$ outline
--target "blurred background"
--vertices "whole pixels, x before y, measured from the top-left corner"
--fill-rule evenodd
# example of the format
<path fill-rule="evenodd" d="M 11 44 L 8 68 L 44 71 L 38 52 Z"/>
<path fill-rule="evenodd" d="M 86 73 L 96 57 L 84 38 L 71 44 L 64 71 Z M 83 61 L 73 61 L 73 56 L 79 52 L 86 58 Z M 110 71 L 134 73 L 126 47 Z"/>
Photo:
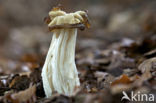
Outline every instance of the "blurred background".
<path fill-rule="evenodd" d="M 9 73 L 23 71 L 28 71 L 28 66 L 27 62 L 43 64 L 44 60 L 50 44 L 52 33 L 48 32 L 47 26 L 44 22 L 44 18 L 48 15 L 48 13 L 51 9 L 59 4 L 61 4 L 63 8 L 66 12 L 73 12 L 79 10 L 88 10 L 88 14 L 90 19 L 91 24 L 91 28 L 84 31 L 79 31 L 78 34 L 77 45 L 76 52 L 82 52 L 84 49 L 89 51 L 97 49 L 104 49 L 108 47 L 110 43 L 117 42 L 125 38 L 129 38 L 131 40 L 137 40 L 140 38 L 155 34 L 156 32 L 156 0 L 0 0 L 0 73 Z M 21 68 L 23 69 L 16 69 Z"/>

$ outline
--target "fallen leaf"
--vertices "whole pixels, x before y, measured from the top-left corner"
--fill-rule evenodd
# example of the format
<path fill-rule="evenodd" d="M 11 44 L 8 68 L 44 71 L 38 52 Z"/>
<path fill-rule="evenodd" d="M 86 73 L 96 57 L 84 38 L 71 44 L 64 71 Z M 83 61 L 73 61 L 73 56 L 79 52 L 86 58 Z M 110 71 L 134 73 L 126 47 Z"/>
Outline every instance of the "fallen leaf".
<path fill-rule="evenodd" d="M 149 59 L 148 59 L 141 63 L 138 67 L 139 70 L 143 73 L 149 71 L 153 71 L 153 69 L 156 70 L 156 66 L 155 68 L 154 65 L 156 62 L 156 57 L 153 58 Z"/>
<path fill-rule="evenodd" d="M 12 79 L 9 85 L 9 87 L 18 91 L 21 90 L 27 89 L 28 88 L 30 83 L 30 79 L 25 75 L 21 75 L 23 76 L 17 76 L 13 78 L 15 79 Z"/>
<path fill-rule="evenodd" d="M 124 74 L 121 76 L 121 77 L 111 83 L 111 87 L 112 86 L 120 84 L 128 84 L 132 83 L 132 82 L 128 76 Z"/>
<path fill-rule="evenodd" d="M 36 86 L 34 85 L 35 86 L 31 86 L 27 89 L 23 91 L 20 91 L 20 92 L 7 95 L 5 97 L 6 100 L 12 103 L 35 103 L 36 101 Z"/>
<path fill-rule="evenodd" d="M 152 50 L 144 54 L 144 56 L 148 57 L 152 57 L 156 56 L 156 49 Z"/>

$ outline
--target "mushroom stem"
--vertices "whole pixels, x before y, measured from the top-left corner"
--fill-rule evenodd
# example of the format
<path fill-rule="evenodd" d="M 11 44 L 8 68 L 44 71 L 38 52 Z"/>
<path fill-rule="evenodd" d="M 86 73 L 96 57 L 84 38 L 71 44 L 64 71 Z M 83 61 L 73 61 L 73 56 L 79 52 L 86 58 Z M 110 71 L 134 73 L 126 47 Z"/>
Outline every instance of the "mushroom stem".
<path fill-rule="evenodd" d="M 43 85 L 46 96 L 47 97 L 48 97 L 52 96 L 52 92 L 56 91 L 61 94 L 68 95 L 66 96 L 71 96 L 73 93 L 76 87 L 80 86 L 77 69 L 75 63 L 75 49 L 77 33 L 77 29 L 80 28 L 78 29 L 82 28 L 80 24 L 84 24 L 80 21 L 83 21 L 83 16 L 80 16 L 86 13 L 82 11 L 81 11 L 74 13 L 72 13 L 68 14 L 60 10 L 55 10 L 57 11 L 52 10 L 49 14 L 54 14 L 49 16 L 51 16 L 51 22 L 49 22 L 49 28 L 50 26 L 53 33 L 52 41 L 46 58 L 45 63 L 42 70 L 42 77 Z M 79 17 L 77 19 L 75 16 L 75 15 Z M 86 24 L 82 25 L 83 26 Z"/>

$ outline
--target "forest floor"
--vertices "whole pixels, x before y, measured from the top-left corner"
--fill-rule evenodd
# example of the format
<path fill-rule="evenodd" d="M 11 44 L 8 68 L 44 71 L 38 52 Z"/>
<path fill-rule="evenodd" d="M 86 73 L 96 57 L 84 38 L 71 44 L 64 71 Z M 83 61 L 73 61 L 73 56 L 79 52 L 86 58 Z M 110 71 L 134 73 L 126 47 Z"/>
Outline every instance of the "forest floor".
<path fill-rule="evenodd" d="M 143 0 L 140 5 L 138 1 L 134 6 L 130 3 L 122 3 L 125 1 L 119 0 L 123 2 L 115 8 L 114 3 L 88 7 L 89 15 L 91 19 L 91 28 L 86 30 L 83 32 L 78 31 L 78 37 L 76 47 L 76 54 L 75 58 L 76 64 L 79 74 L 81 85 L 77 90 L 72 97 L 68 97 L 55 92 L 51 98 L 45 98 L 41 76 L 42 67 L 48 50 L 51 39 L 51 33 L 47 32 L 47 25 L 45 26 L 39 23 L 35 25 L 30 23 L 35 23 L 35 19 L 26 18 L 19 14 L 19 15 L 16 19 L 16 10 L 12 9 L 17 7 L 17 4 L 13 7 L 7 5 L 10 1 L 4 6 L 0 4 L 0 16 L 4 18 L 0 19 L 0 59 L 0 103 L 71 103 L 133 103 L 134 101 L 125 99 L 121 100 L 125 93 L 130 97 L 132 92 L 138 95 L 145 94 L 149 97 L 150 94 L 154 95 L 156 102 L 156 13 L 155 15 L 156 8 L 154 0 L 149 1 Z M 35 15 L 35 11 L 28 10 L 29 14 Z M 36 20 L 42 21 L 39 16 Z M 145 99 L 139 103 L 146 102 Z M 48 9 L 44 7 L 40 9 Z M 45 17 L 45 15 L 40 13 L 41 15 Z M 19 5 L 25 5 L 24 3 Z M 43 4 L 37 4 L 41 6 Z M 128 6 L 122 6 L 126 4 Z M 149 103 L 149 99 L 146 101 Z"/>

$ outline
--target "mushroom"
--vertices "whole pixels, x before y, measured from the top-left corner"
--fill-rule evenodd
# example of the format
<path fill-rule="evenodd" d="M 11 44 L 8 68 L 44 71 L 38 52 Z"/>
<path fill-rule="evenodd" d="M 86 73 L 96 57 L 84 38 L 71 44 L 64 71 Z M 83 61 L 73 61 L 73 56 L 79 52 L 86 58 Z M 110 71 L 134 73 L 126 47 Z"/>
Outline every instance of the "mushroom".
<path fill-rule="evenodd" d="M 87 13 L 84 11 L 78 11 L 74 13 L 67 13 L 63 11 L 59 8 L 53 8 L 49 13 L 49 19 L 46 19 L 46 20 L 48 24 L 49 30 L 53 32 L 53 35 L 49 50 L 42 70 L 42 77 L 43 85 L 46 96 L 46 97 L 50 97 L 54 91 L 59 92 L 57 93 L 62 94 L 68 96 L 72 96 L 75 89 L 80 86 L 80 80 L 79 82 L 78 72 L 75 63 L 75 48 L 77 32 L 77 29 L 84 30 L 86 26 L 88 29 L 90 25 L 89 25 Z"/>

